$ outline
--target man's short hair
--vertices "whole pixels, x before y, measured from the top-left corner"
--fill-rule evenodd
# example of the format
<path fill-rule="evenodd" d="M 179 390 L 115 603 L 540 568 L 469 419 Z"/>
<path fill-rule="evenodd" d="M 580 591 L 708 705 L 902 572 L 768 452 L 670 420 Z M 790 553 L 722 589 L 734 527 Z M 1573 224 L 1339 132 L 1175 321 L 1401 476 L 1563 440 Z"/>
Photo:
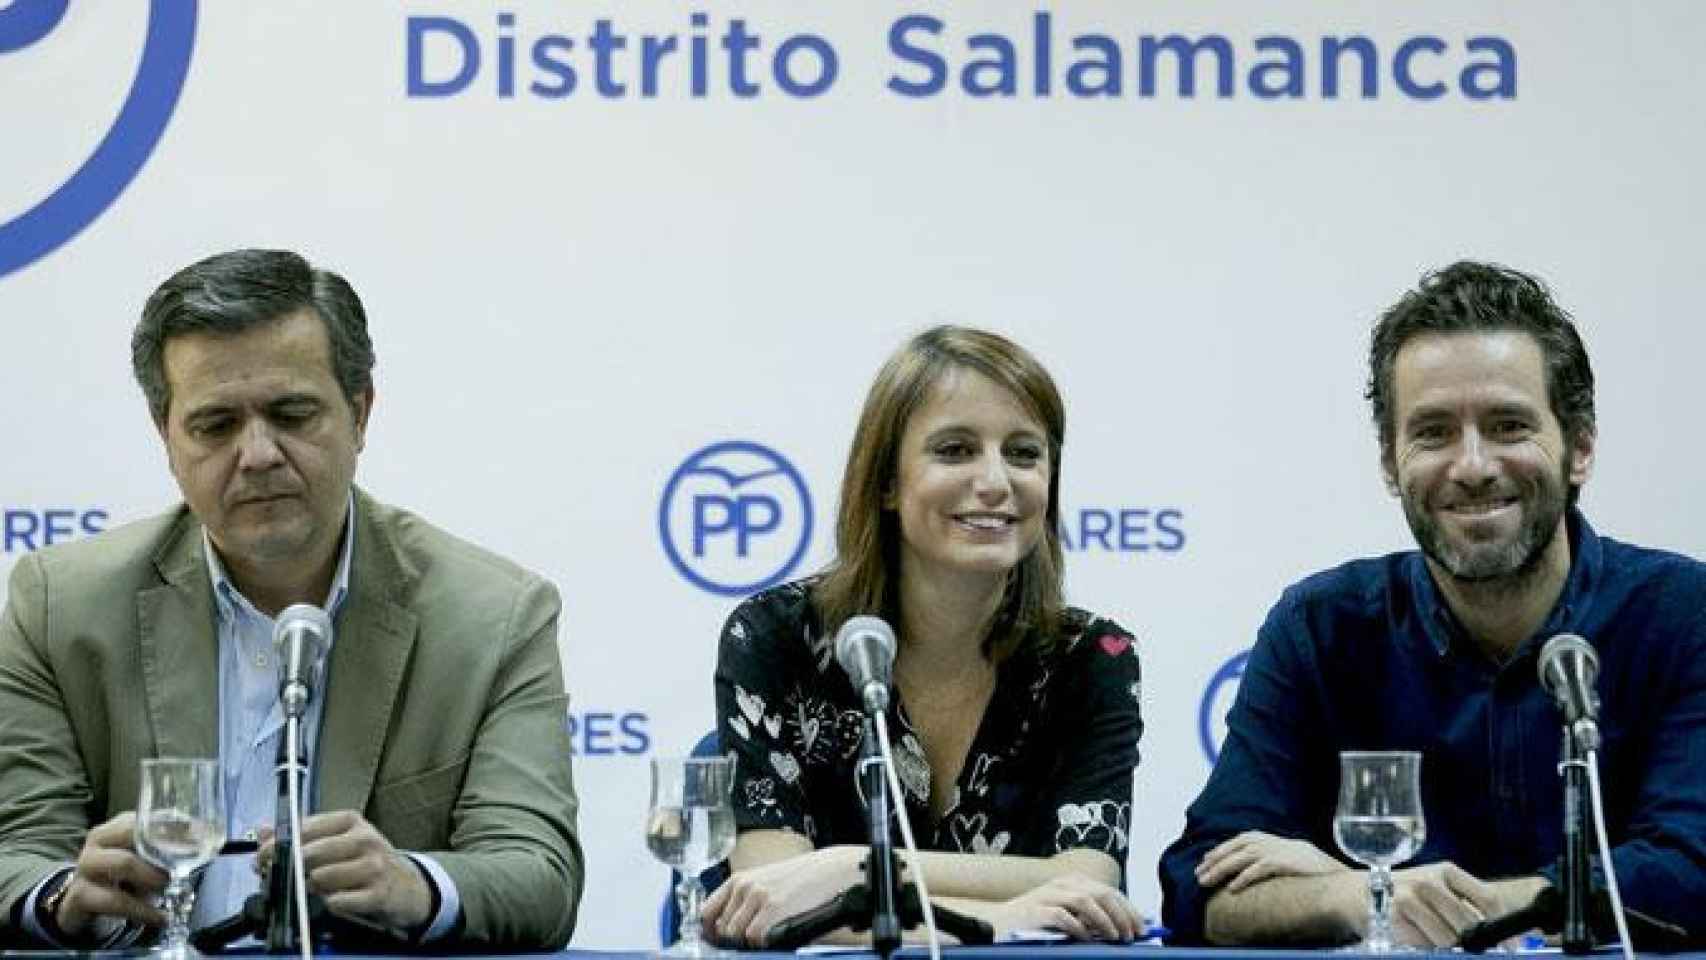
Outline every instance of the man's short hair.
<path fill-rule="evenodd" d="M 1369 376 L 1366 391 L 1379 436 L 1383 460 L 1390 463 L 1395 452 L 1394 378 L 1397 355 L 1410 340 L 1422 335 L 1517 331 L 1532 336 L 1542 351 L 1551 411 L 1559 423 L 1567 446 L 1572 449 L 1580 439 L 1595 433 L 1594 380 L 1587 353 L 1569 314 L 1553 301 L 1544 283 L 1535 277 L 1502 265 L 1462 260 L 1423 277 L 1419 284 L 1380 316 L 1374 327 L 1369 356 Z"/>
<path fill-rule="evenodd" d="M 131 347 L 133 372 L 156 422 L 165 422 L 171 399 L 164 367 L 164 346 L 171 337 L 188 333 L 238 334 L 275 321 L 306 308 L 314 310 L 325 326 L 330 346 L 332 373 L 351 404 L 371 387 L 375 353 L 368 334 L 365 311 L 354 289 L 338 274 L 312 267 L 303 257 L 289 251 L 246 249 L 214 255 L 184 268 L 165 281 L 149 298 L 133 333 Z"/>

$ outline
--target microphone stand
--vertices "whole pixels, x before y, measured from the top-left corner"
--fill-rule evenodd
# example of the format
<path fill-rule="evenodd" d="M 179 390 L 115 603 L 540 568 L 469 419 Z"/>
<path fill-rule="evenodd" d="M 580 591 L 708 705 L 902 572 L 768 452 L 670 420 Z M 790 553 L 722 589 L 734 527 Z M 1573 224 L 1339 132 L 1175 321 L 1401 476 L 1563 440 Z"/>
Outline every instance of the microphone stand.
<path fill-rule="evenodd" d="M 1557 888 L 1549 886 L 1540 891 L 1530 904 L 1502 916 L 1481 921 L 1464 932 L 1457 944 L 1468 953 L 1481 953 L 1518 934 L 1536 929 L 1546 933 L 1559 933 L 1564 923 L 1564 896 Z M 1626 907 L 1625 913 L 1634 947 L 1643 951 L 1678 952 L 1696 948 L 1697 941 L 1683 928 Z M 1608 931 L 1607 941 L 1614 938 L 1615 922 L 1608 893 L 1600 888 L 1592 891 L 1587 903 L 1590 931 Z"/>
<path fill-rule="evenodd" d="M 1467 929 L 1458 942 L 1466 952 L 1480 953 L 1517 934 L 1533 929 L 1561 934 L 1561 947 L 1566 954 L 1581 956 L 1593 952 L 1597 932 L 1603 932 L 1607 941 L 1615 941 L 1615 921 L 1608 892 L 1594 886 L 1590 860 L 1591 800 L 1588 782 L 1588 755 L 1599 747 L 1599 731 L 1592 718 L 1584 717 L 1573 722 L 1564 721 L 1559 772 L 1564 779 L 1563 839 L 1559 857 L 1559 887 L 1547 886 L 1528 905 L 1503 916 L 1487 919 Z M 1687 930 L 1628 908 L 1624 909 L 1633 949 L 1668 951 L 1687 949 L 1693 941 Z"/>
<path fill-rule="evenodd" d="M 884 958 L 888 958 L 901 943 L 901 922 L 897 910 L 897 882 L 898 872 L 890 829 L 891 801 L 885 780 L 886 759 L 883 755 L 872 714 L 868 710 L 864 722 L 864 736 L 858 770 L 866 801 L 870 852 L 865 864 L 867 883 L 870 888 L 869 921 L 874 949 Z"/>
<path fill-rule="evenodd" d="M 892 807 L 885 780 L 886 759 L 882 754 L 871 706 L 868 702 L 864 724 L 864 739 L 856 773 L 865 795 L 870 852 L 862 866 L 867 880 L 850 888 L 824 904 L 773 926 L 763 945 L 768 949 L 795 949 L 845 925 L 857 933 L 870 929 L 874 951 L 886 960 L 900 947 L 902 930 L 923 921 L 922 903 L 914 883 L 899 883 L 900 868 L 889 829 Z M 994 932 L 987 922 L 933 904 L 933 911 L 942 929 L 966 944 L 992 944 Z"/>
<path fill-rule="evenodd" d="M 763 948 L 773 950 L 794 950 L 844 926 L 858 933 L 870 928 L 875 904 L 868 886 L 857 883 L 826 903 L 771 927 Z M 989 945 L 994 940 L 992 927 L 983 920 L 933 904 L 934 915 L 941 930 L 953 936 L 964 945 Z M 908 927 L 921 923 L 923 916 L 921 899 L 914 884 L 906 883 L 898 888 L 895 906 L 900 921 Z M 898 942 L 886 952 L 876 951 L 884 958 L 891 956 Z M 869 876 L 871 863 L 868 859 L 863 866 Z"/>
<path fill-rule="evenodd" d="M 1559 771 L 1564 779 L 1563 841 L 1560 853 L 1559 878 L 1562 888 L 1563 911 L 1561 944 L 1565 953 L 1580 956 L 1591 952 L 1594 944 L 1588 916 L 1588 904 L 1592 886 L 1589 852 L 1591 799 L 1588 795 L 1587 772 L 1587 753 L 1598 746 L 1598 730 L 1591 720 L 1584 719 L 1573 725 L 1566 724 L 1563 733 Z"/>

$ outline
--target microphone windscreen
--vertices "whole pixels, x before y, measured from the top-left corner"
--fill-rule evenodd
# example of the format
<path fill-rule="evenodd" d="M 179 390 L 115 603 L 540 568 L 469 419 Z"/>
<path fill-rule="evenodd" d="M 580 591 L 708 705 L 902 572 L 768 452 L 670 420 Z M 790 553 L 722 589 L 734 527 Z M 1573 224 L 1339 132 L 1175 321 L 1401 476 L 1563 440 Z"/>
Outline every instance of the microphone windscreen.
<path fill-rule="evenodd" d="M 895 635 L 891 627 L 882 618 L 866 615 L 851 617 L 844 623 L 836 637 L 835 652 L 837 661 L 849 675 L 857 680 L 868 671 L 876 672 L 876 676 L 864 679 L 875 679 L 885 683 L 892 670 L 897 648 Z M 861 661 L 869 655 L 877 662 L 866 663 Z"/>
<path fill-rule="evenodd" d="M 1543 687 L 1554 694 L 1559 693 L 1559 686 L 1568 680 L 1568 664 L 1576 658 L 1584 662 L 1590 682 L 1598 667 L 1598 657 L 1590 644 L 1582 637 L 1575 634 L 1564 633 L 1553 636 L 1543 646 L 1538 659 L 1539 678 Z"/>
<path fill-rule="evenodd" d="M 282 611 L 276 620 L 272 641 L 282 657 L 289 653 L 283 649 L 292 633 L 302 633 L 305 643 L 304 659 L 311 663 L 321 657 L 329 647 L 332 634 L 332 625 L 329 617 L 321 608 L 308 604 L 295 604 Z"/>

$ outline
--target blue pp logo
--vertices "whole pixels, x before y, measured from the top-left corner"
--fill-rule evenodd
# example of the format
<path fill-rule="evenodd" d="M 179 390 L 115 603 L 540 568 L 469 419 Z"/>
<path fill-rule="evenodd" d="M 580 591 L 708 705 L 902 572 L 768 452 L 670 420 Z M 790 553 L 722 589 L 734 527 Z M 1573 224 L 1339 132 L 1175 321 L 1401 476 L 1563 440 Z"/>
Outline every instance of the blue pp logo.
<path fill-rule="evenodd" d="M 659 510 L 659 532 L 666 554 L 684 578 L 703 589 L 719 595 L 741 597 L 781 582 L 798 566 L 811 540 L 813 510 L 808 488 L 798 471 L 783 457 L 763 445 L 748 441 L 723 441 L 698 450 L 677 468 L 664 489 Z"/>
<path fill-rule="evenodd" d="M 1233 657 L 1217 671 L 1210 681 L 1204 693 L 1199 709 L 1198 726 L 1201 745 L 1211 766 L 1217 760 L 1227 732 L 1226 718 L 1235 699 L 1250 656 L 1250 651 L 1244 651 Z"/>
<path fill-rule="evenodd" d="M 15 218 L 0 224 L 0 278 L 22 268 L 62 246 L 97 218 L 129 185 L 155 148 L 177 104 L 192 55 L 197 15 L 197 0 L 150 0 L 146 36 L 137 73 L 115 121 L 86 161 L 56 190 Z M 52 33 L 67 13 L 70 0 L 0 0 L 0 57 L 28 57 L 52 48 Z M 50 96 L 44 89 L 35 95 Z"/>

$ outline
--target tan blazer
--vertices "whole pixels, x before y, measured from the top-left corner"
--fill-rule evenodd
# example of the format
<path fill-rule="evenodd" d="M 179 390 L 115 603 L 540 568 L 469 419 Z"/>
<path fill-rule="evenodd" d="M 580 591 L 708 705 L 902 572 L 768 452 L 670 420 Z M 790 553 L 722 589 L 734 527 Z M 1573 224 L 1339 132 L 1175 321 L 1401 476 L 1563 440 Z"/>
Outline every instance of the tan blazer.
<path fill-rule="evenodd" d="M 566 703 L 556 638 L 559 600 L 554 586 L 503 559 L 448 535 L 409 513 L 379 504 L 358 490 L 349 595 L 336 620 L 315 776 L 319 810 L 358 809 L 399 849 L 432 853 L 457 885 L 463 911 L 458 943 L 468 946 L 547 950 L 563 946 L 572 932 L 584 880 L 566 728 Z M 74 860 L 89 827 L 135 807 L 140 759 L 156 756 L 216 756 L 218 739 L 216 621 L 200 523 L 182 506 L 171 513 L 25 556 L 15 565 L 0 626 L 0 924 L 11 924 L 17 901 L 55 867 Z"/>

